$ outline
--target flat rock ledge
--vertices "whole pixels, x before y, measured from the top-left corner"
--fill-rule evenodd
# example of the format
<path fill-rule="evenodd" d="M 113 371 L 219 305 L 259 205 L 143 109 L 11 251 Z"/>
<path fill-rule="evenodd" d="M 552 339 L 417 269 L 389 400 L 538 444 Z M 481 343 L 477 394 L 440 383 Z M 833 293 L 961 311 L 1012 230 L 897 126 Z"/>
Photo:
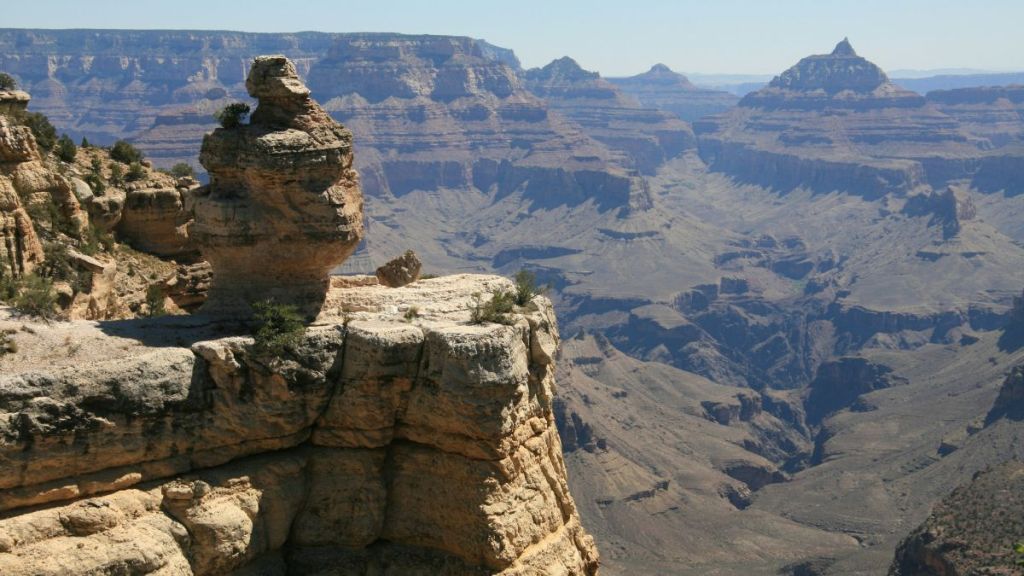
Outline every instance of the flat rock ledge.
<path fill-rule="evenodd" d="M 400 289 L 377 286 L 375 278 L 334 278 L 325 308 L 296 350 L 279 359 L 257 358 L 248 351 L 249 337 L 222 335 L 225 328 L 199 316 L 110 322 L 32 323 L 0 308 L 0 330 L 12 331 L 18 352 L 0 357 L 0 574 L 12 576 L 80 574 L 239 575 L 479 575 L 597 575 L 599 559 L 593 540 L 582 527 L 569 489 L 552 411 L 557 330 L 550 302 L 540 296 L 516 314 L 512 325 L 468 324 L 472 293 L 512 287 L 504 277 L 463 275 L 419 281 Z"/>

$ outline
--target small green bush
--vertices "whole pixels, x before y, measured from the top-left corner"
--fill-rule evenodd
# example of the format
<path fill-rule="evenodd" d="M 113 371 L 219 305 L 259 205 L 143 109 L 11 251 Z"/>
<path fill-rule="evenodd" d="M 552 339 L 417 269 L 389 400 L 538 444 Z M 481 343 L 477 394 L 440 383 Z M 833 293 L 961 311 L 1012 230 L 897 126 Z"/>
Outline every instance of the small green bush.
<path fill-rule="evenodd" d="M 241 102 L 236 102 L 227 105 L 218 112 L 214 114 L 214 118 L 218 121 L 223 128 L 228 129 L 234 128 L 240 126 L 246 119 L 250 111 L 249 105 Z"/>
<path fill-rule="evenodd" d="M 17 343 L 10 337 L 10 332 L 6 331 L 0 331 L 0 358 L 7 354 L 12 354 L 18 351 Z"/>
<path fill-rule="evenodd" d="M 403 317 L 406 322 L 410 322 L 420 316 L 419 312 L 419 308 L 416 306 L 410 306 L 404 314 Z"/>
<path fill-rule="evenodd" d="M 110 166 L 110 175 L 109 180 L 112 185 L 117 186 L 122 186 L 125 180 L 124 177 L 124 172 L 119 163 L 112 163 Z"/>
<path fill-rule="evenodd" d="M 516 273 L 514 278 L 515 286 L 516 304 L 520 306 L 524 306 L 530 302 L 539 292 L 536 283 L 536 276 L 533 272 L 523 269 Z"/>
<path fill-rule="evenodd" d="M 498 290 L 491 293 L 491 298 L 485 301 L 480 293 L 475 293 L 471 296 L 473 300 L 470 305 L 471 323 L 478 324 L 489 322 L 501 324 L 512 324 L 512 319 L 509 315 L 514 311 L 516 298 L 515 293 Z"/>
<path fill-rule="evenodd" d="M 103 252 L 111 253 L 115 246 L 115 240 L 111 233 L 96 226 L 94 222 L 90 221 L 89 226 L 86 232 L 86 236 L 80 248 L 82 253 L 89 255 L 94 255 Z"/>
<path fill-rule="evenodd" d="M 141 151 L 136 148 L 125 140 L 118 140 L 111 146 L 110 153 L 111 158 L 124 164 L 130 164 L 133 162 L 141 162 L 144 157 Z"/>
<path fill-rule="evenodd" d="M 0 90 L 15 90 L 17 87 L 17 82 L 13 77 L 6 73 L 0 72 Z"/>
<path fill-rule="evenodd" d="M 189 163 L 181 162 L 172 166 L 169 173 L 176 178 L 189 177 L 194 177 L 195 173 L 193 168 Z"/>
<path fill-rule="evenodd" d="M 18 292 L 11 301 L 14 308 L 20 312 L 49 320 L 56 316 L 57 308 L 57 295 L 50 279 L 33 274 L 29 274 L 20 280 Z"/>
<path fill-rule="evenodd" d="M 84 176 L 83 180 L 87 183 L 94 194 L 99 195 L 103 195 L 106 189 L 106 184 L 100 175 L 94 172 L 92 172 Z"/>
<path fill-rule="evenodd" d="M 57 155 L 62 161 L 70 163 L 74 161 L 77 153 L 77 148 L 71 139 L 71 138 L 64 134 L 58 139 L 55 150 Z"/>
<path fill-rule="evenodd" d="M 37 112 L 35 113 L 25 113 L 18 118 L 22 125 L 29 127 L 36 141 L 38 147 L 46 152 L 51 151 L 57 142 L 57 134 L 56 130 L 45 115 Z"/>
<path fill-rule="evenodd" d="M 145 172 L 141 163 L 137 161 L 130 163 L 128 171 L 125 177 L 127 181 L 137 181 L 145 178 Z"/>
<path fill-rule="evenodd" d="M 148 317 L 159 317 L 167 314 L 165 307 L 163 290 L 156 284 L 152 284 L 147 287 L 146 296 L 146 308 Z"/>
<path fill-rule="evenodd" d="M 252 348 L 255 353 L 265 356 L 278 357 L 282 356 L 287 349 L 297 347 L 306 329 L 302 318 L 295 306 L 278 303 L 271 299 L 251 304 L 254 312 L 252 325 L 254 340 Z"/>
<path fill-rule="evenodd" d="M 87 138 L 83 136 L 80 143 L 79 147 L 83 148 L 87 148 L 91 147 L 91 145 Z"/>

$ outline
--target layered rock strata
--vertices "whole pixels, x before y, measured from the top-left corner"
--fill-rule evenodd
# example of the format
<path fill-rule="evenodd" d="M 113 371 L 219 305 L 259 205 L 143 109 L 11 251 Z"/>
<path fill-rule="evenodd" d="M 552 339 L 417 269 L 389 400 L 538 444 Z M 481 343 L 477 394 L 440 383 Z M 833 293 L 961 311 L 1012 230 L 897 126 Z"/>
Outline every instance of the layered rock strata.
<path fill-rule="evenodd" d="M 598 558 L 592 540 L 582 528 L 568 487 L 552 410 L 554 359 L 558 338 L 551 304 L 541 296 L 514 315 L 512 325 L 467 325 L 471 294 L 512 287 L 499 277 L 459 276 L 421 281 L 403 288 L 379 288 L 370 277 L 332 289 L 324 312 L 295 349 L 278 359 L 254 356 L 245 337 L 212 338 L 211 326 L 187 317 L 116 327 L 76 322 L 37 327 L 14 335 L 22 352 L 6 362 L 0 381 L 0 510 L 0 572 L 9 575 L 87 573 L 211 574 L 597 574 Z M 105 358 L 83 369 L 74 358 L 49 358 L 49 346 L 73 333 L 83 345 L 80 355 Z M 420 311 L 414 323 L 403 320 L 402 311 L 414 306 Z"/>
<path fill-rule="evenodd" d="M 229 315 L 246 314 L 251 303 L 267 299 L 298 305 L 307 316 L 316 316 L 325 298 L 329 272 L 353 253 L 362 236 L 362 196 L 353 162 L 351 132 L 333 120 L 310 96 L 310 92 L 298 78 L 295 66 L 284 56 L 265 56 L 255 59 L 246 83 L 250 95 L 260 101 L 248 124 L 218 129 L 204 138 L 200 161 L 212 176 L 209 185 L 197 191 L 190 236 L 213 268 L 213 280 L 205 312 Z"/>
<path fill-rule="evenodd" d="M 551 107 L 580 125 L 586 134 L 623 156 L 621 164 L 650 175 L 664 162 L 695 146 L 695 137 L 689 125 L 667 113 L 654 108 L 645 108 L 626 96 L 613 84 L 596 73 L 585 70 L 570 57 L 563 57 L 542 68 L 530 70 L 525 73 L 526 85 L 533 93 L 545 99 Z"/>
<path fill-rule="evenodd" d="M 673 71 L 663 64 L 656 64 L 648 71 L 634 76 L 621 78 L 608 78 L 608 80 L 627 94 L 637 99 L 641 105 L 669 112 L 688 122 L 692 122 L 706 116 L 724 112 L 736 104 L 740 98 L 728 92 L 700 88 L 691 83 L 685 76 Z"/>
<path fill-rule="evenodd" d="M 969 177 L 975 160 L 990 143 L 965 132 L 956 120 L 927 104 L 924 97 L 894 85 L 880 68 L 857 54 L 845 39 L 830 54 L 807 57 L 774 79 L 769 86 L 745 96 L 734 110 L 696 122 L 702 158 L 715 170 L 781 190 L 803 187 L 822 192 L 841 190 L 872 198 L 892 192 L 907 192 L 921 185 L 941 186 L 951 179 Z"/>

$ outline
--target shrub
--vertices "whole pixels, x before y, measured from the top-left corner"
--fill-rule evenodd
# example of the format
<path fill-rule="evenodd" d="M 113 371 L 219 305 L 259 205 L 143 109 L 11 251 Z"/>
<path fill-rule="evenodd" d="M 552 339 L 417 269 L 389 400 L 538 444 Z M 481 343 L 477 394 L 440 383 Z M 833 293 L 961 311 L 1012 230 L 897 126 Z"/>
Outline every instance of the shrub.
<path fill-rule="evenodd" d="M 145 172 L 141 163 L 136 161 L 131 163 L 125 178 L 128 181 L 137 181 L 145 178 Z"/>
<path fill-rule="evenodd" d="M 57 296 L 51 280 L 34 274 L 30 274 L 24 277 L 19 284 L 19 290 L 12 300 L 13 307 L 23 313 L 40 317 L 47 320 L 56 316 Z"/>
<path fill-rule="evenodd" d="M 169 173 L 176 178 L 189 177 L 194 177 L 195 173 L 193 168 L 189 163 L 181 162 L 172 166 Z"/>
<path fill-rule="evenodd" d="M 47 152 L 53 149 L 57 141 L 57 135 L 56 130 L 45 115 L 38 113 L 26 113 L 20 117 L 20 123 L 30 128 L 33 135 L 39 148 Z"/>
<path fill-rule="evenodd" d="M 516 273 L 514 278 L 515 284 L 516 305 L 524 306 L 530 302 L 534 297 L 541 292 L 537 287 L 536 282 L 536 275 L 532 272 L 524 269 Z"/>
<path fill-rule="evenodd" d="M 139 150 L 125 140 L 117 140 L 110 149 L 110 154 L 111 158 L 124 164 L 130 164 L 133 162 L 141 162 L 144 156 Z"/>
<path fill-rule="evenodd" d="M 240 126 L 246 119 L 250 111 L 249 105 L 241 102 L 235 102 L 228 105 L 213 115 L 223 128 L 228 129 L 234 128 Z"/>
<path fill-rule="evenodd" d="M 124 172 L 119 163 L 112 163 L 110 166 L 110 176 L 109 180 L 111 184 L 116 186 L 120 186 L 124 184 Z"/>
<path fill-rule="evenodd" d="M 97 172 L 92 172 L 84 176 L 83 180 L 89 185 L 93 193 L 97 195 L 103 195 L 106 189 L 106 185 L 101 176 Z"/>
<path fill-rule="evenodd" d="M 404 314 L 403 316 L 406 322 L 410 322 L 414 319 L 419 317 L 419 308 L 416 306 L 410 306 Z"/>
<path fill-rule="evenodd" d="M 16 342 L 10 338 L 10 332 L 6 331 L 0 331 L 0 357 L 10 353 L 12 354 L 17 352 L 18 348 Z"/>
<path fill-rule="evenodd" d="M 64 134 L 58 139 L 55 150 L 57 155 L 62 161 L 70 163 L 74 161 L 77 153 L 77 148 L 71 139 L 71 138 Z"/>
<path fill-rule="evenodd" d="M 13 77 L 6 73 L 0 72 L 0 90 L 15 90 L 17 87 L 17 82 Z"/>
<path fill-rule="evenodd" d="M 96 226 L 94 222 L 90 221 L 84 242 L 81 246 L 81 252 L 87 255 L 93 255 L 102 252 L 112 252 L 115 245 L 115 240 L 111 233 Z"/>
<path fill-rule="evenodd" d="M 156 284 L 152 284 L 147 287 L 146 296 L 146 303 L 147 315 L 150 317 L 159 317 L 167 314 L 164 302 L 165 300 L 163 292 L 160 286 Z"/>
<path fill-rule="evenodd" d="M 474 293 L 472 297 L 473 301 L 470 305 L 471 323 L 478 324 L 489 322 L 504 324 L 511 324 L 512 320 L 509 315 L 515 310 L 515 293 L 498 290 L 491 293 L 491 299 L 484 301 L 481 293 Z"/>
<path fill-rule="evenodd" d="M 254 338 L 253 349 L 257 354 L 275 357 L 280 357 L 287 349 L 296 347 L 303 336 L 305 328 L 302 317 L 293 305 L 280 304 L 271 299 L 255 303 L 252 306 L 254 312 L 252 325 Z"/>
<path fill-rule="evenodd" d="M 26 210 L 37 232 L 41 235 L 54 235 L 61 232 L 69 236 L 78 236 L 78 231 L 73 221 L 66 217 L 51 197 L 47 196 L 43 201 L 35 201 L 26 205 Z"/>
<path fill-rule="evenodd" d="M 91 147 L 91 145 L 87 138 L 83 136 L 79 146 L 82 148 L 87 148 Z"/>

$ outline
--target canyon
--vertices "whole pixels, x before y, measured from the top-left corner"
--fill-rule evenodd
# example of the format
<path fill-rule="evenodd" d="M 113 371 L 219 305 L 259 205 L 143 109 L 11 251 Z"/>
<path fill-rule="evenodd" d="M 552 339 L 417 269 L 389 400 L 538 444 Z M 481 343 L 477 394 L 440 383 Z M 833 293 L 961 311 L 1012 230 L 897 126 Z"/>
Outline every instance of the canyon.
<path fill-rule="evenodd" d="M 243 71 L 258 53 L 286 54 L 323 109 L 351 130 L 365 204 L 365 238 L 337 272 L 366 274 L 413 247 L 427 274 L 534 272 L 548 286 L 564 338 L 557 364 L 559 392 L 549 406 L 581 523 L 595 536 L 605 574 L 875 574 L 887 571 L 902 540 L 929 517 L 932 506 L 979 471 L 1022 455 L 1017 410 L 1019 395 L 1003 386 L 1024 355 L 1005 329 L 1024 282 L 1024 184 L 1019 178 L 1021 120 L 1013 88 L 972 88 L 920 95 L 902 88 L 844 40 L 830 53 L 808 57 L 743 100 L 695 90 L 664 66 L 630 79 L 605 78 L 567 58 L 525 71 L 511 51 L 469 38 L 388 34 L 253 34 L 214 32 L 0 30 L 0 69 L 13 74 L 60 130 L 101 142 L 128 137 L 158 165 L 197 161 L 201 136 L 216 126 L 211 114 L 228 102 L 247 99 Z M 313 456 L 295 465 L 317 469 Z"/>

